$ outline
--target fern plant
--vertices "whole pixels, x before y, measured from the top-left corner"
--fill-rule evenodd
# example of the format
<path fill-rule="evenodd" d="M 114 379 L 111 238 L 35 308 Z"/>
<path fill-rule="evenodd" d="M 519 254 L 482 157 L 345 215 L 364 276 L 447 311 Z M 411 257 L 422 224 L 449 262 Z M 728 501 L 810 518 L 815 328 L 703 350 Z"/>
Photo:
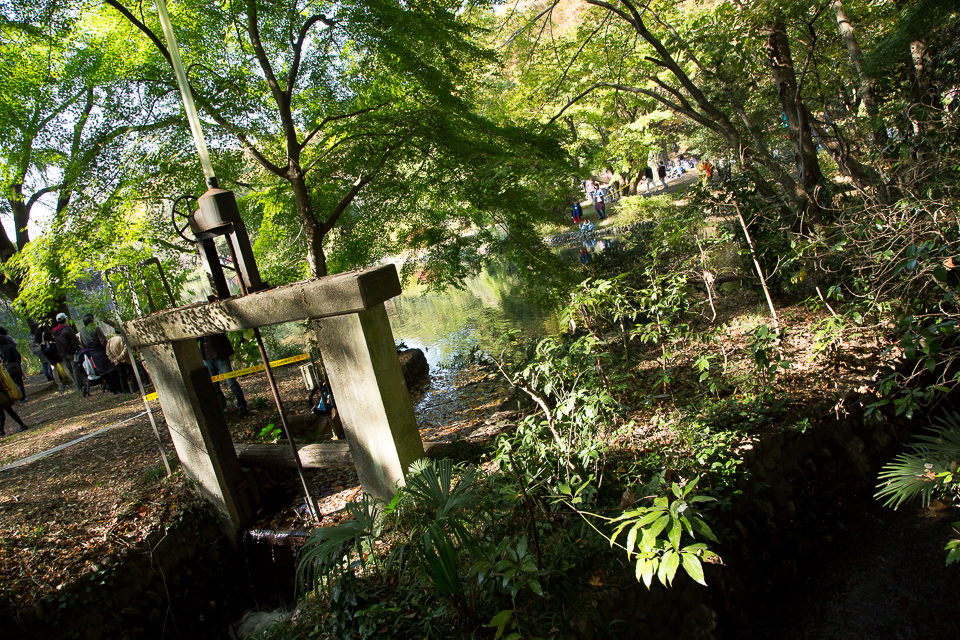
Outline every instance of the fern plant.
<path fill-rule="evenodd" d="M 957 475 L 958 462 L 960 458 L 960 415 L 955 414 L 939 419 L 944 425 L 930 428 L 931 435 L 917 435 L 918 441 L 910 444 L 911 452 L 898 455 L 893 461 L 885 466 L 879 476 L 880 482 L 875 498 L 886 499 L 883 506 L 890 506 L 896 509 L 904 503 L 919 497 L 923 506 L 928 506 L 933 495 L 956 495 L 960 487 L 960 479 Z"/>
<path fill-rule="evenodd" d="M 372 552 L 374 543 L 383 533 L 382 521 L 391 518 L 405 534 L 402 539 L 395 542 L 389 555 L 379 568 L 386 573 L 396 572 L 399 577 L 412 564 L 423 572 L 438 594 L 458 603 L 462 601 L 463 589 L 460 576 L 460 549 L 471 547 L 473 541 L 467 527 L 473 517 L 473 509 L 479 497 L 479 488 L 474 470 L 469 468 L 454 486 L 453 469 L 449 459 L 438 462 L 422 459 L 411 465 L 404 487 L 386 504 L 365 494 L 360 501 L 348 503 L 346 507 L 352 518 L 334 527 L 323 527 L 313 532 L 302 549 L 297 571 L 299 585 L 305 589 L 326 592 L 339 583 L 353 576 L 370 562 L 381 563 L 382 554 Z"/>
<path fill-rule="evenodd" d="M 918 442 L 910 444 L 911 452 L 898 455 L 893 461 L 885 466 L 879 476 L 880 482 L 875 498 L 885 499 L 884 506 L 890 506 L 896 509 L 904 503 L 919 497 L 923 506 L 928 506 L 934 494 L 943 497 L 951 496 L 954 501 L 960 500 L 960 477 L 957 473 L 960 460 L 960 415 L 954 413 L 939 419 L 943 426 L 931 427 L 931 435 L 917 435 Z M 947 552 L 946 564 L 960 562 L 960 539 L 953 539 L 944 547 Z M 960 527 L 960 521 L 953 526 Z"/>
<path fill-rule="evenodd" d="M 307 590 L 328 591 L 347 575 L 352 576 L 358 567 L 364 566 L 369 557 L 376 559 L 378 554 L 369 554 L 372 543 L 381 533 L 379 514 L 384 504 L 364 493 L 360 501 L 348 503 L 345 507 L 353 518 L 333 527 L 321 527 L 311 534 L 301 551 L 297 571 L 297 585 Z"/>

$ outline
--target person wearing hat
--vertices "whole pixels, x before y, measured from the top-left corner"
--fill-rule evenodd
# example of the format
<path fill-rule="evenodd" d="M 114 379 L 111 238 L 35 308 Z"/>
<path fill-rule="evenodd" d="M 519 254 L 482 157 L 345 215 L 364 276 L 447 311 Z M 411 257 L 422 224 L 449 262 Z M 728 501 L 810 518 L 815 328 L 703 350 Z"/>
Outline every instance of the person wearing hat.
<path fill-rule="evenodd" d="M 76 367 L 75 357 L 80 348 L 76 333 L 70 325 L 66 314 L 61 312 L 56 317 L 57 324 L 52 331 L 54 341 L 63 364 L 75 382 L 77 391 L 82 394 L 85 380 L 85 373 L 81 378 L 82 367 Z"/>
<path fill-rule="evenodd" d="M 120 383 L 118 370 L 106 353 L 107 339 L 103 331 L 95 321 L 93 314 L 88 313 L 83 316 L 83 327 L 78 334 L 80 343 L 85 354 L 91 359 L 97 374 L 105 379 L 111 392 L 115 394 L 120 393 Z"/>

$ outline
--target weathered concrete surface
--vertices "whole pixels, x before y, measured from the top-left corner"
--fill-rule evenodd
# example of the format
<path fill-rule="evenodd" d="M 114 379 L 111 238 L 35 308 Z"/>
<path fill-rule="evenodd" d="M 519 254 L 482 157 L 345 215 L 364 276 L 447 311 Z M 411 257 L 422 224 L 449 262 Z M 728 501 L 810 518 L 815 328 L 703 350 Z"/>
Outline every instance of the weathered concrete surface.
<path fill-rule="evenodd" d="M 216 395 L 209 373 L 203 362 L 196 340 L 190 339 L 142 348 L 142 352 L 156 388 L 167 426 L 185 473 L 197 482 L 204 495 L 226 519 L 233 531 L 238 531 L 250 519 L 252 508 L 244 489 L 246 484 L 222 413 L 215 399 Z"/>
<path fill-rule="evenodd" d="M 380 498 L 389 499 L 403 480 L 409 465 L 423 456 L 424 452 L 408 391 L 402 375 L 390 325 L 384 306 L 379 304 L 372 308 L 353 314 L 315 320 L 316 333 L 324 354 L 324 360 L 357 473 L 365 492 Z"/>
<path fill-rule="evenodd" d="M 240 464 L 244 467 L 256 468 L 296 469 L 296 464 L 289 446 L 285 444 L 236 444 L 235 447 Z M 337 441 L 299 446 L 298 451 L 303 469 L 317 469 L 355 466 L 347 441 Z M 442 457 L 455 448 L 456 443 L 446 442 L 423 442 L 426 456 L 433 458 Z"/>
<path fill-rule="evenodd" d="M 212 303 L 200 303 L 161 312 L 123 323 L 130 346 L 138 347 L 205 336 L 214 334 L 301 320 L 356 313 L 382 303 L 402 292 L 395 265 L 387 265 L 377 268 L 305 281 Z"/>
<path fill-rule="evenodd" d="M 196 341 L 202 336 L 313 318 L 352 459 L 365 492 L 377 497 L 390 499 L 403 481 L 409 465 L 425 455 L 383 301 L 402 293 L 395 266 L 390 266 L 307 281 L 213 303 L 204 303 L 171 310 L 124 323 L 130 343 L 143 351 L 183 467 L 237 533 L 250 519 L 254 491 L 244 483 L 240 465 Z"/>

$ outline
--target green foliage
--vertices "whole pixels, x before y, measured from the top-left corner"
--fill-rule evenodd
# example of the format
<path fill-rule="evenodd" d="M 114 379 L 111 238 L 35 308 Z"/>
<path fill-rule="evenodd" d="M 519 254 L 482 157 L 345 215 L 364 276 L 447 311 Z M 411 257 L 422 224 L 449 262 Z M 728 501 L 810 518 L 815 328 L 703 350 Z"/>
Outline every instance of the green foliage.
<path fill-rule="evenodd" d="M 282 428 L 276 427 L 274 423 L 270 423 L 261 429 L 257 436 L 258 440 L 269 443 L 274 442 L 280 438 L 282 434 Z"/>
<path fill-rule="evenodd" d="M 665 195 L 655 196 L 637 196 L 622 197 L 617 204 L 617 220 L 619 225 L 627 225 L 642 222 L 660 220 L 672 214 L 676 209 L 673 197 Z"/>
<path fill-rule="evenodd" d="M 957 467 L 960 460 L 960 415 L 954 414 L 941 418 L 942 426 L 931 427 L 931 435 L 917 435 L 917 441 L 910 445 L 911 452 L 898 455 L 893 461 L 885 466 L 879 477 L 880 481 L 875 497 L 885 500 L 884 505 L 896 508 L 919 497 L 922 505 L 927 506 L 933 496 L 957 495 L 960 490 L 960 478 L 957 474 Z"/>
<path fill-rule="evenodd" d="M 753 329 L 748 347 L 755 365 L 757 372 L 764 376 L 769 382 L 775 379 L 780 370 L 786 370 L 790 369 L 790 363 L 784 359 L 780 345 L 781 336 L 777 335 L 773 328 L 765 324 L 761 324 Z"/>
<path fill-rule="evenodd" d="M 947 565 L 954 563 L 960 562 L 960 539 L 955 539 L 948 542 L 945 549 L 948 552 L 946 560 Z M 954 525 L 956 531 L 960 530 L 960 521 L 952 524 Z"/>
<path fill-rule="evenodd" d="M 543 597 L 543 591 L 540 580 L 547 572 L 538 569 L 536 558 L 529 547 L 526 536 L 521 536 L 515 543 L 507 538 L 485 548 L 479 559 L 470 566 L 470 574 L 475 576 L 481 589 L 488 581 L 498 590 L 509 595 L 512 601 L 516 600 L 519 593 L 525 588 L 538 596 Z"/>
<path fill-rule="evenodd" d="M 376 559 L 376 554 L 370 555 L 371 543 L 380 533 L 379 514 L 380 506 L 365 493 L 360 501 L 348 503 L 345 507 L 352 518 L 334 527 L 322 527 L 312 533 L 302 549 L 297 569 L 297 584 L 306 589 L 333 593 L 334 589 L 353 578 L 357 569 L 363 567 L 369 558 Z"/>
<path fill-rule="evenodd" d="M 718 542 L 710 528 L 699 516 L 694 504 L 715 500 L 709 496 L 691 495 L 699 479 L 695 478 L 684 486 L 677 483 L 671 483 L 672 495 L 655 497 L 652 506 L 638 508 L 627 511 L 613 521 L 617 524 L 611 537 L 611 545 L 615 544 L 621 533 L 628 531 L 624 546 L 628 559 L 635 553 L 636 557 L 636 577 L 650 588 L 654 574 L 665 587 L 671 585 L 677 570 L 681 566 L 688 575 L 696 581 L 705 585 L 704 575 L 701 560 L 716 556 L 704 543 L 696 543 L 680 546 L 684 534 L 694 540 L 698 535 L 714 542 Z"/>
<path fill-rule="evenodd" d="M 543 465 L 575 472 L 586 478 L 588 469 L 598 464 L 604 450 L 604 426 L 612 422 L 620 408 L 603 370 L 611 358 L 602 341 L 592 334 L 573 339 L 546 338 L 527 350 L 527 357 L 514 364 L 508 377 L 535 400 L 541 411 L 541 416 L 529 416 L 522 420 L 513 437 L 500 439 L 498 456 L 501 465 L 505 465 L 508 454 L 515 449 L 526 460 L 537 460 L 535 467 Z M 508 334 L 508 338 L 515 338 L 517 334 Z"/>
<path fill-rule="evenodd" d="M 929 428 L 931 435 L 918 435 L 915 442 L 910 445 L 911 452 L 898 455 L 893 461 L 885 466 L 879 476 L 878 490 L 874 496 L 878 499 L 885 499 L 884 506 L 896 508 L 919 497 L 923 506 L 928 506 L 933 496 L 956 500 L 960 495 L 960 476 L 957 471 L 960 460 L 960 414 L 953 413 L 939 419 L 942 425 Z M 945 548 L 947 565 L 960 561 L 960 538 L 948 542 Z M 955 523 L 954 527 L 960 527 L 960 523 Z"/>
<path fill-rule="evenodd" d="M 459 549 L 474 544 L 467 526 L 471 519 L 470 510 L 476 504 L 479 488 L 473 470 L 468 470 L 457 484 L 453 486 L 452 465 L 448 459 L 437 463 L 424 459 L 411 465 L 406 486 L 400 489 L 392 501 L 385 505 L 364 495 L 360 503 L 349 503 L 348 509 L 353 518 L 340 525 L 318 529 L 310 537 L 304 547 L 298 567 L 299 584 L 308 589 L 329 592 L 336 584 L 346 584 L 365 566 L 366 558 L 378 558 L 377 554 L 371 553 L 373 542 L 383 534 L 382 520 L 390 517 L 408 533 L 405 540 L 397 541 L 381 570 L 403 572 L 413 566 L 419 568 L 439 595 L 463 606 L 464 589 L 461 578 Z"/>

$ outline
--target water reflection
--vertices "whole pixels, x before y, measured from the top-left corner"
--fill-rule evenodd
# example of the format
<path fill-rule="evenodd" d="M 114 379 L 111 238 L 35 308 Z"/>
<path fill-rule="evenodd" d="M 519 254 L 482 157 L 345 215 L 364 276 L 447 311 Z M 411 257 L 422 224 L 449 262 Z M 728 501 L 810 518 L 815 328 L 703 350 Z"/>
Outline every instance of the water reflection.
<path fill-rule="evenodd" d="M 492 350 L 500 337 L 510 329 L 519 329 L 524 335 L 535 337 L 558 332 L 558 321 L 555 313 L 546 311 L 519 296 L 517 279 L 503 265 L 489 265 L 482 273 L 468 280 L 462 290 L 449 288 L 442 292 L 423 294 L 425 287 L 407 286 L 402 295 L 388 302 L 387 309 L 395 339 L 410 347 L 423 349 L 433 372 L 449 363 L 454 357 L 468 354 L 476 348 Z"/>

